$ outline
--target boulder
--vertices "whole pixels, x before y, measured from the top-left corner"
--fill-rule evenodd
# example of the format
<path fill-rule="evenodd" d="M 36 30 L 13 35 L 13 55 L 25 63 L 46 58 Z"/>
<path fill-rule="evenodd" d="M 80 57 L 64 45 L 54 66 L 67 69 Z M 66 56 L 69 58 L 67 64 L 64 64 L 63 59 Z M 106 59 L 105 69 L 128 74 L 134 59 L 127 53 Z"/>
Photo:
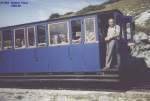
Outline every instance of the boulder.
<path fill-rule="evenodd" d="M 134 35 L 134 40 L 136 43 L 140 43 L 141 42 L 146 43 L 150 42 L 149 39 L 150 41 L 150 35 L 149 37 L 146 33 L 142 32 L 138 32 L 140 33 Z"/>

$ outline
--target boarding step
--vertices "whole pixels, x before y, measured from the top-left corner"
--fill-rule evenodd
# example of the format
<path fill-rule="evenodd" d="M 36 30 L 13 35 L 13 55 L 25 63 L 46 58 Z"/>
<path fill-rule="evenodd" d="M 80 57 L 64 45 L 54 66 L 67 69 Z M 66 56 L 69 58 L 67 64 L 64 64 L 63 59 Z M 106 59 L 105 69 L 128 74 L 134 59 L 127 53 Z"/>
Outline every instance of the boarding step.
<path fill-rule="evenodd" d="M 119 74 L 119 70 L 117 69 L 106 69 L 108 70 L 103 70 L 102 69 L 101 74 L 107 74 L 105 75 L 110 74 Z"/>
<path fill-rule="evenodd" d="M 0 79 L 114 79 L 115 77 L 115 79 L 119 78 L 119 75 L 117 74 L 105 74 L 107 75 L 103 74 L 97 74 L 95 75 L 28 75 L 22 76 L 24 75 L 20 76 L 10 76 L 12 75 L 6 76 L 0 76 Z"/>

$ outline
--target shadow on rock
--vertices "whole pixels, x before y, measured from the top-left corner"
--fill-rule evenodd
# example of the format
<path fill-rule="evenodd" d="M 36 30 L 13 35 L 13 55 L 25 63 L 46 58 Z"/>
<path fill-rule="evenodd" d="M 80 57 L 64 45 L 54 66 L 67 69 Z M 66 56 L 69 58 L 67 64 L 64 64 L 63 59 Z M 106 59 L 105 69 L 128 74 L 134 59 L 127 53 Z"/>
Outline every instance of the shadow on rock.
<path fill-rule="evenodd" d="M 120 71 L 121 79 L 123 83 L 123 86 L 128 87 L 134 87 L 140 83 L 141 85 L 141 83 L 150 82 L 150 68 L 148 68 L 148 67 L 144 59 L 145 58 L 140 58 L 132 56 L 130 54 L 131 51 L 130 48 L 127 48 L 128 50 L 122 54 L 123 60 L 124 62 L 122 63 L 122 67 Z"/>

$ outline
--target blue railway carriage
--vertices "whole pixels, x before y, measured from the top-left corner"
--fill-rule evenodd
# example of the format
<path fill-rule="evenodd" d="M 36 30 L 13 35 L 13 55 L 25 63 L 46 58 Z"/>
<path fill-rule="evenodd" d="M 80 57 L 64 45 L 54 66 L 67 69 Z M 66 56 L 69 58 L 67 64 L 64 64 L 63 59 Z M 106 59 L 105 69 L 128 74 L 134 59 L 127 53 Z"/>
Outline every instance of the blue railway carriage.
<path fill-rule="evenodd" d="M 106 50 L 104 46 L 105 43 L 102 41 L 106 35 L 108 26 L 108 18 L 114 18 L 116 23 L 121 27 L 120 39 L 126 40 L 125 42 L 131 41 L 133 37 L 132 38 L 133 28 L 133 21 L 132 17 L 128 16 L 124 16 L 120 11 L 116 10 L 111 10 L 109 11 L 94 12 L 83 15 L 79 15 L 66 17 L 62 17 L 54 19 L 43 21 L 23 24 L 11 26 L 0 28 L 0 74 L 23 74 L 21 73 L 34 74 L 39 73 L 60 74 L 58 73 L 64 74 L 68 73 L 73 74 L 84 73 L 82 74 L 91 73 L 96 74 L 101 73 L 104 66 L 105 56 L 105 52 Z"/>

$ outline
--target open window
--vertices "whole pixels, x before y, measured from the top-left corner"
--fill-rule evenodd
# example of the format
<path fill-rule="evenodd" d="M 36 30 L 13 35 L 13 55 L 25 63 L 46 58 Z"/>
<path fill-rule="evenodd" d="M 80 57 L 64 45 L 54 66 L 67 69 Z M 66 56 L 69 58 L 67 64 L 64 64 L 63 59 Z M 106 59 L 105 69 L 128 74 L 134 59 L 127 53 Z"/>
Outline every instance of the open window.
<path fill-rule="evenodd" d="M 0 50 L 2 50 L 2 32 L 0 30 Z"/>
<path fill-rule="evenodd" d="M 133 42 L 133 36 L 135 29 L 135 27 L 133 19 L 131 16 L 124 16 L 124 21 L 123 25 L 124 25 L 123 29 L 124 31 L 123 35 L 125 39 L 129 42 Z"/>
<path fill-rule="evenodd" d="M 28 43 L 28 47 L 35 47 L 36 46 L 35 37 L 35 27 L 28 27 L 27 30 Z"/>
<path fill-rule="evenodd" d="M 68 23 L 66 22 L 61 22 L 57 23 L 49 24 L 49 34 L 50 38 L 49 36 L 50 44 L 52 45 L 56 45 L 57 44 L 61 45 L 69 43 L 68 42 Z"/>
<path fill-rule="evenodd" d="M 130 40 L 131 38 L 131 23 L 126 23 L 126 28 L 127 36 L 127 40 Z"/>
<path fill-rule="evenodd" d="M 45 42 L 46 36 L 45 32 L 46 34 L 45 28 L 47 27 L 44 25 L 38 25 L 37 27 L 37 31 L 38 43 L 39 48 L 40 47 L 44 47 L 46 44 L 46 40 Z"/>
<path fill-rule="evenodd" d="M 71 22 L 72 36 L 72 43 L 80 43 L 81 41 L 81 20 L 79 19 L 77 20 L 72 20 Z"/>
<path fill-rule="evenodd" d="M 2 31 L 3 35 L 3 39 L 4 41 L 3 40 L 4 50 L 6 50 L 13 48 L 12 47 L 12 39 L 11 30 L 7 29 L 9 30 L 4 30 Z"/>
<path fill-rule="evenodd" d="M 91 42 L 95 42 L 96 40 L 95 26 L 95 18 L 93 17 L 88 17 L 90 18 L 86 18 L 84 19 L 85 29 L 85 41 L 86 43 Z"/>
<path fill-rule="evenodd" d="M 15 48 L 25 48 L 26 44 L 25 46 L 25 29 L 23 28 L 19 28 L 21 29 L 15 29 L 14 32 L 14 39 L 15 43 L 14 41 L 15 45 Z"/>

